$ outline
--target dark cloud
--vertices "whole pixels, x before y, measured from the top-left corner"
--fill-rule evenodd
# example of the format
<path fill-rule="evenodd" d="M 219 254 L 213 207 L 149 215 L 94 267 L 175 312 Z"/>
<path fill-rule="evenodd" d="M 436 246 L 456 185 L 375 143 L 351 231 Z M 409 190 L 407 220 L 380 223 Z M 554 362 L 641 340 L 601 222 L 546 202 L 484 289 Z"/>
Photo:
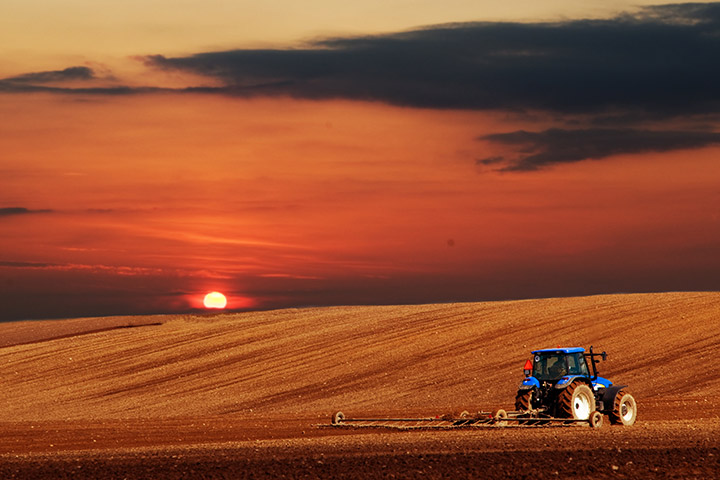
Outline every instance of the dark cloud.
<path fill-rule="evenodd" d="M 478 164 L 487 166 L 494 165 L 505 165 L 499 170 L 506 171 L 527 171 L 536 170 L 551 165 L 577 162 L 589 159 L 602 159 L 613 155 L 649 152 L 661 152 L 675 150 L 699 148 L 720 143 L 720 133 L 695 131 L 668 131 L 621 129 L 587 129 L 569 130 L 556 128 L 538 132 L 519 131 L 482 136 L 481 139 L 516 147 L 520 153 L 517 158 L 494 157 L 478 160 Z"/>
<path fill-rule="evenodd" d="M 91 80 L 95 78 L 93 70 L 88 67 L 80 66 L 75 66 L 60 70 L 28 73 L 3 79 L 4 82 L 25 84 L 50 83 L 68 81 L 87 80 Z"/>
<path fill-rule="evenodd" d="M 288 95 L 305 98 L 344 98 L 381 101 L 398 105 L 434 108 L 544 110 L 566 113 L 595 113 L 609 111 L 637 111 L 668 115 L 716 113 L 720 107 L 720 3 L 707 4 L 683 4 L 645 8 L 635 15 L 628 14 L 605 20 L 581 20 L 550 23 L 465 23 L 435 26 L 407 32 L 375 36 L 328 39 L 314 42 L 306 48 L 278 50 L 239 50 L 202 53 L 187 57 L 169 58 L 159 55 L 145 58 L 147 63 L 161 68 L 183 70 L 223 79 L 227 86 L 226 92 L 241 95 Z"/>
<path fill-rule="evenodd" d="M 431 108 L 511 110 L 521 112 L 539 110 L 567 114 L 592 114 L 599 127 L 603 122 L 689 115 L 718 115 L 720 107 L 720 3 L 653 6 L 605 20 L 575 20 L 539 23 L 486 22 L 449 24 L 384 35 L 316 40 L 301 48 L 277 49 L 249 49 L 200 53 L 192 56 L 171 58 L 160 55 L 143 57 L 147 64 L 158 68 L 187 71 L 223 80 L 225 86 L 187 88 L 172 91 L 247 96 L 288 96 L 313 99 L 342 98 L 385 102 L 396 105 Z M 62 70 L 30 73 L 0 80 L 0 92 L 50 92 L 76 94 L 122 95 L 172 90 L 154 87 L 108 87 L 64 88 L 47 84 L 69 80 L 98 80 L 92 69 L 81 65 Z"/>
<path fill-rule="evenodd" d="M 32 210 L 22 207 L 0 207 L 0 217 L 6 216 L 19 215 L 33 214 L 38 213 L 47 213 L 52 211 L 48 209 L 36 210 Z"/>
<path fill-rule="evenodd" d="M 511 132 L 489 136 L 484 139 L 526 149 L 516 158 L 496 157 L 477 160 L 477 164 L 509 170 L 536 170 L 549 165 L 603 158 L 617 154 L 696 148 L 717 143 L 716 125 L 720 115 L 720 3 L 692 4 L 648 6 L 633 14 L 624 14 L 608 19 L 531 23 L 485 22 L 446 24 L 392 34 L 315 40 L 301 48 L 277 49 L 248 49 L 200 53 L 191 56 L 170 58 L 160 55 L 142 57 L 145 64 L 162 69 L 187 71 L 223 81 L 221 86 L 176 89 L 123 86 L 68 88 L 51 84 L 67 80 L 98 80 L 92 69 L 78 66 L 56 71 L 30 73 L 0 80 L 0 92 L 48 92 L 87 95 L 123 95 L 164 92 L 217 94 L 243 96 L 287 96 L 309 99 L 351 99 L 414 107 L 446 109 L 501 110 L 539 116 L 576 129 L 552 129 L 541 132 Z M 658 127 L 664 119 L 674 121 L 671 132 Z M 616 130 L 618 125 L 628 126 L 627 130 Z"/>

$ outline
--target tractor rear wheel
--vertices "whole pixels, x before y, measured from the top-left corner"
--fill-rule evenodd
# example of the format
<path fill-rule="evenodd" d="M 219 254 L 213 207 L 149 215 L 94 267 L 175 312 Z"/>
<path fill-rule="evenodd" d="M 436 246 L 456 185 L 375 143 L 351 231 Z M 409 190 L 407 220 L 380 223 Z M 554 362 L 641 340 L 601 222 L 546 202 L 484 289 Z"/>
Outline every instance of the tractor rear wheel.
<path fill-rule="evenodd" d="M 558 399 L 559 415 L 566 418 L 570 418 L 578 420 L 588 420 L 591 414 L 596 408 L 595 399 L 592 390 L 585 383 L 573 382 L 561 392 Z"/>
<path fill-rule="evenodd" d="M 637 405 L 632 395 L 623 391 L 619 391 L 616 396 L 614 404 L 613 410 L 609 415 L 610 422 L 613 424 L 621 424 L 625 426 L 630 426 L 635 423 L 637 414 Z"/>
<path fill-rule="evenodd" d="M 519 390 L 516 395 L 515 400 L 515 410 L 520 412 L 524 412 L 528 411 L 532 409 L 532 400 L 533 390 L 531 389 L 529 390 Z"/>
<path fill-rule="evenodd" d="M 532 403 L 534 388 L 529 390 L 518 390 L 515 400 L 515 410 L 519 412 L 529 412 L 532 408 Z M 518 424 L 521 425 L 532 425 L 537 422 L 533 420 L 528 420 L 526 421 L 519 421 Z"/>

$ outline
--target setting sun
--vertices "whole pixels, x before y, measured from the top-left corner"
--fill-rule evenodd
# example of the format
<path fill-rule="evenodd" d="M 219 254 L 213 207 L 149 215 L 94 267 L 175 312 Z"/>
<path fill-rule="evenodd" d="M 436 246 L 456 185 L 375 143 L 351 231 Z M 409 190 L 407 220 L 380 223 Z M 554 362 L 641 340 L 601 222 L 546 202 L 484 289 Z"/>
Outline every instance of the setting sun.
<path fill-rule="evenodd" d="M 207 308 L 212 308 L 221 309 L 225 308 L 227 304 L 227 300 L 225 296 L 221 293 L 217 292 L 209 292 L 204 298 L 203 304 Z"/>

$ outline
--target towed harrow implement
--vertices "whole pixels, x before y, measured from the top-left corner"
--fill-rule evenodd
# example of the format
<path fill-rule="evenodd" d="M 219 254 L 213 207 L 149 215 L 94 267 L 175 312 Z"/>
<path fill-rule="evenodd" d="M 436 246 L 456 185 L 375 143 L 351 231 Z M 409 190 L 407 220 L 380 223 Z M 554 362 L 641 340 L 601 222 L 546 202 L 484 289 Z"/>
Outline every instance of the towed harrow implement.
<path fill-rule="evenodd" d="M 334 413 L 329 427 L 342 428 L 367 428 L 404 430 L 457 429 L 510 427 L 541 427 L 554 426 L 589 425 L 594 428 L 600 428 L 603 423 L 603 415 L 595 410 L 587 419 L 557 418 L 545 415 L 538 411 L 513 411 L 507 412 L 501 409 L 494 412 L 478 412 L 474 414 L 464 412 L 457 416 L 449 415 L 421 418 L 348 418 L 341 412 Z"/>

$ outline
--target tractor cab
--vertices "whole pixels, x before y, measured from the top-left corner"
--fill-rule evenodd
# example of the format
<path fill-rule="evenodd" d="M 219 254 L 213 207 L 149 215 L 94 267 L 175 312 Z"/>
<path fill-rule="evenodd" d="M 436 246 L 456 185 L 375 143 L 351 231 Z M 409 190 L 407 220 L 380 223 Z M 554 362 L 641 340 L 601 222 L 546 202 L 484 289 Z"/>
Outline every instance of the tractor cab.
<path fill-rule="evenodd" d="M 587 353 L 583 348 L 575 347 L 566 348 L 544 349 L 532 351 L 533 358 L 525 363 L 525 378 L 523 385 L 540 387 L 544 385 L 558 388 L 562 388 L 579 378 L 592 385 L 594 391 L 608 387 L 613 384 L 608 380 L 598 376 L 595 365 L 597 363 L 596 356 L 605 358 L 605 354 Z"/>
<path fill-rule="evenodd" d="M 590 376 L 589 370 L 582 349 L 578 352 L 569 352 L 561 350 L 556 350 L 548 351 L 542 350 L 533 352 L 534 358 L 532 372 L 532 376 L 541 381 L 546 381 L 555 382 L 564 376 L 569 375 L 580 375 L 588 377 Z"/>

